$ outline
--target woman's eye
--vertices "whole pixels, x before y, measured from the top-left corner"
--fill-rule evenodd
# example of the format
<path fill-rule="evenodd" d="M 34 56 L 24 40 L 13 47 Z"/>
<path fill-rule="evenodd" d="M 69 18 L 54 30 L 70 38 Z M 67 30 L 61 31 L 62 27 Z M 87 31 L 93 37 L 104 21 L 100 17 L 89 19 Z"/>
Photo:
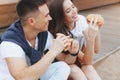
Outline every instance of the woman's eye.
<path fill-rule="evenodd" d="M 67 11 L 68 14 L 70 11 Z"/>
<path fill-rule="evenodd" d="M 74 4 L 73 6 L 72 4 L 72 8 L 75 8 Z"/>
<path fill-rule="evenodd" d="M 69 9 L 65 12 L 69 13 L 71 10 Z"/>

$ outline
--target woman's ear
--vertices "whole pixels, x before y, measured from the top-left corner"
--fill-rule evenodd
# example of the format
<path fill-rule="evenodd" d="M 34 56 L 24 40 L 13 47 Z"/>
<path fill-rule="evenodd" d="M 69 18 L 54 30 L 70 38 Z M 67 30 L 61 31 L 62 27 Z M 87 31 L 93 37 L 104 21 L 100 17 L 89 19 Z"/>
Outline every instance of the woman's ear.
<path fill-rule="evenodd" d="M 27 24 L 31 26 L 34 26 L 35 22 L 35 19 L 32 17 L 31 17 L 27 19 Z"/>

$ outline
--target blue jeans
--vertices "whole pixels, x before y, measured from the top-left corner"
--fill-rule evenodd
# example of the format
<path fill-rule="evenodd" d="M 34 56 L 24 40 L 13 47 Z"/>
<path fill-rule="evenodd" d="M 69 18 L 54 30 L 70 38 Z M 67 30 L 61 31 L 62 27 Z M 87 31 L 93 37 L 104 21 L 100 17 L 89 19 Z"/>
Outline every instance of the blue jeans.
<path fill-rule="evenodd" d="M 70 68 L 65 62 L 59 61 L 61 62 L 56 62 L 51 64 L 46 71 L 40 78 L 40 80 L 67 80 L 70 73 Z"/>

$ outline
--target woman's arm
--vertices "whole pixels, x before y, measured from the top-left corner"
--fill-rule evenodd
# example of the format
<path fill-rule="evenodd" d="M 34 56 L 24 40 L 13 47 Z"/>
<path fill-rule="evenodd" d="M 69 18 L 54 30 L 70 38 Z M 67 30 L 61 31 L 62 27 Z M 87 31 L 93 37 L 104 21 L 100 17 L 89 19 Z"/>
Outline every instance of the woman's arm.
<path fill-rule="evenodd" d="M 92 62 L 94 55 L 94 51 L 93 44 L 89 42 L 87 42 L 86 47 L 84 45 L 81 51 L 79 51 L 78 58 L 81 62 L 81 64 L 92 64 Z"/>
<path fill-rule="evenodd" d="M 94 57 L 94 41 L 92 40 L 87 40 L 86 42 L 86 46 L 83 58 L 84 64 L 88 64 L 89 65 L 90 63 L 91 65 Z"/>
<path fill-rule="evenodd" d="M 89 26 L 83 33 L 86 39 L 86 45 L 84 53 L 83 60 L 85 64 L 92 64 L 93 58 L 94 58 L 94 54 L 95 50 L 94 49 L 95 43 L 95 39 L 97 35 L 98 31 L 98 27 L 96 26 L 97 18 L 94 20 L 92 19 L 89 25 Z M 93 22 L 94 22 L 94 23 L 93 24 Z"/>
<path fill-rule="evenodd" d="M 68 64 L 71 65 L 69 64 L 74 64 L 76 60 L 76 57 L 78 56 L 73 56 L 69 54 L 62 53 L 60 54 L 56 57 L 57 60 L 64 61 Z"/>
<path fill-rule="evenodd" d="M 100 34 L 100 30 L 98 30 L 97 37 L 96 35 L 94 47 L 95 53 L 99 53 L 101 46 L 101 39 Z"/>
<path fill-rule="evenodd" d="M 56 59 L 64 61 L 69 64 L 74 64 L 76 60 L 78 54 L 79 46 L 78 41 L 73 39 L 72 39 L 69 46 L 67 53 L 66 55 L 65 53 L 59 54 L 60 55 L 56 57 Z"/>

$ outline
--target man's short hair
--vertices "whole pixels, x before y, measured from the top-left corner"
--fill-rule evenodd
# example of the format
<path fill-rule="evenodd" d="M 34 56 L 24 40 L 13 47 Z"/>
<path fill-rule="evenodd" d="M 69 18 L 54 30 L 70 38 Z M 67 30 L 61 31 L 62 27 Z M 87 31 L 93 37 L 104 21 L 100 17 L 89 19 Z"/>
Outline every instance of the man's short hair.
<path fill-rule="evenodd" d="M 27 18 L 25 17 L 31 13 L 33 13 L 39 10 L 39 6 L 43 6 L 41 5 L 46 4 L 46 0 L 20 0 L 18 4 L 17 5 L 16 10 L 18 15 L 20 19 L 22 19 Z"/>

